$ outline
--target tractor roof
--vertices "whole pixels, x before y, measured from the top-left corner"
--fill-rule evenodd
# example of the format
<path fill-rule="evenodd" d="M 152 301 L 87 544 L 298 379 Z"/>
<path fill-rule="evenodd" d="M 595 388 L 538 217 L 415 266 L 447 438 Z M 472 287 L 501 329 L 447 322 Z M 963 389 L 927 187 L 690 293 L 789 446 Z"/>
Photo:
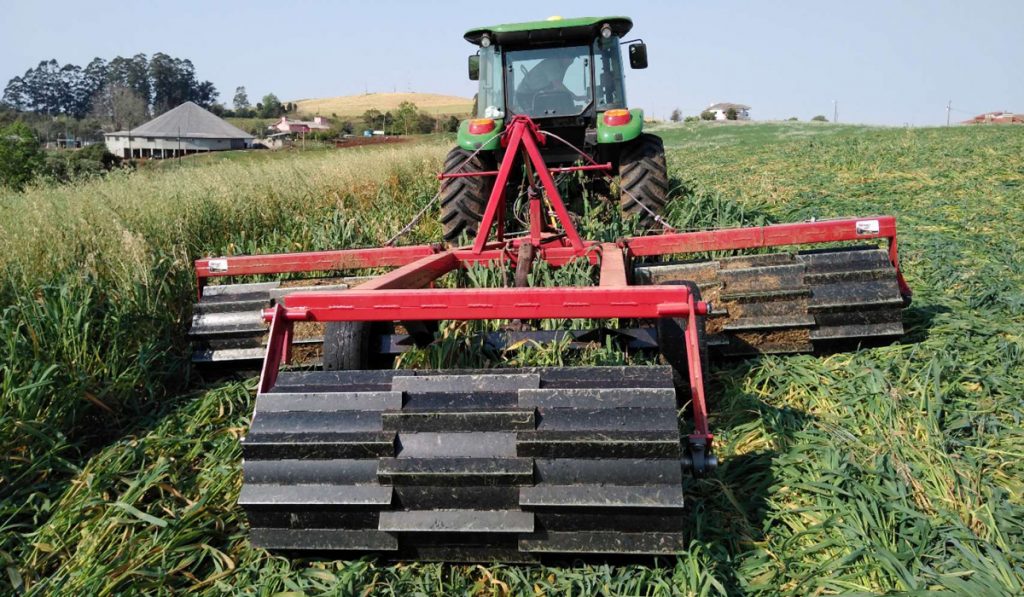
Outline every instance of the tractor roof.
<path fill-rule="evenodd" d="M 569 19 L 553 18 L 549 20 L 497 25 L 472 29 L 465 33 L 464 38 L 471 43 L 479 46 L 481 38 L 484 34 L 490 34 L 494 43 L 502 45 L 521 45 L 544 44 L 582 40 L 591 41 L 599 35 L 601 26 L 606 23 L 610 25 L 614 34 L 621 37 L 630 31 L 632 24 L 631 18 L 618 16 L 608 17 L 582 17 Z"/>

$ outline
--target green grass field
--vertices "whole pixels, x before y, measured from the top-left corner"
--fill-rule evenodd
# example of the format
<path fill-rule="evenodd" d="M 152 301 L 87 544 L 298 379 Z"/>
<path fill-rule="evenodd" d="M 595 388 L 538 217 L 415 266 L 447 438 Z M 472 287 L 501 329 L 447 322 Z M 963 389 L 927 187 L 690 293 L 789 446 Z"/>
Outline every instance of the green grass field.
<path fill-rule="evenodd" d="M 251 547 L 236 499 L 240 485 L 240 450 L 254 398 L 254 379 L 205 384 L 189 369 L 185 336 L 194 291 L 190 260 L 202 255 L 307 250 L 380 244 L 433 197 L 445 142 L 295 153 L 269 158 L 258 152 L 147 169 L 74 185 L 0 194 L 0 445 L 0 593 L 83 595 L 157 593 L 285 595 L 492 594 L 813 594 L 945 591 L 961 594 L 1017 594 L 1024 591 L 1024 198 L 1024 127 L 901 129 L 783 123 L 778 124 L 662 126 L 677 200 L 670 217 L 680 227 L 722 226 L 848 215 L 896 214 L 904 272 L 916 296 L 905 316 L 907 337 L 896 345 L 830 356 L 768 357 L 713 366 L 710 395 L 721 465 L 713 478 L 688 482 L 690 550 L 676 558 L 630 565 L 591 563 L 550 567 L 482 566 L 285 559 Z M 496 366 L 551 362 L 557 352 L 474 356 L 472 346 L 447 345 L 458 355 L 414 355 L 404 366 L 443 361 Z M 589 235 L 611 235 L 624 229 L 611 210 L 596 206 L 584 219 Z M 439 226 L 427 218 L 406 240 L 411 243 L 438 239 Z M 622 356 L 599 350 L 581 357 L 582 362 L 614 362 Z"/>

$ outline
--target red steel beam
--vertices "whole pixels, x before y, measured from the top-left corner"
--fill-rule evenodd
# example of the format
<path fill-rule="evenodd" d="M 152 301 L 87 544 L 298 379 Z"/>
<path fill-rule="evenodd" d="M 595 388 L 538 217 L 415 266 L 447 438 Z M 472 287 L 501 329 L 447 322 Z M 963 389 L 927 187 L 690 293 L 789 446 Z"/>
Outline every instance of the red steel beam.
<path fill-rule="evenodd" d="M 613 243 L 601 243 L 601 259 L 599 285 L 602 287 L 623 287 L 628 286 L 626 271 L 625 254 L 624 250 Z"/>
<path fill-rule="evenodd" d="M 505 154 L 505 158 L 499 168 L 499 172 L 487 202 L 485 210 L 473 244 L 473 252 L 478 254 L 483 251 L 492 227 L 498 214 L 499 209 L 504 210 L 505 204 L 505 191 L 506 183 L 511 173 L 515 160 L 515 153 L 523 136 L 525 128 L 514 121 L 508 132 L 508 148 Z"/>
<path fill-rule="evenodd" d="M 700 314 L 707 314 L 707 305 L 702 302 L 693 303 L 685 286 L 652 286 L 626 287 L 581 287 L 473 289 L 351 290 L 335 292 L 297 292 L 285 297 L 286 315 L 291 320 L 314 321 L 395 321 L 577 318 L 581 319 L 687 317 L 693 307 Z M 264 312 L 266 318 L 272 314 L 269 310 Z"/>
<path fill-rule="evenodd" d="M 708 424 L 705 391 L 703 364 L 701 355 L 700 338 L 698 334 L 697 311 L 697 303 L 692 295 L 688 296 L 689 309 L 686 326 L 684 330 L 684 338 L 688 363 L 689 382 L 694 423 L 694 436 L 701 436 L 710 441 L 711 437 Z"/>
<path fill-rule="evenodd" d="M 593 263 L 597 263 L 597 254 L 590 250 L 599 244 L 593 241 L 584 241 L 584 247 L 581 252 L 572 247 L 562 246 L 542 246 L 537 254 L 550 265 L 557 267 L 563 266 L 577 258 L 586 257 Z M 464 264 L 484 264 L 509 259 L 512 255 L 503 248 L 491 247 L 483 250 L 479 253 L 474 253 L 472 249 L 461 249 L 455 250 L 456 257 Z"/>
<path fill-rule="evenodd" d="M 437 253 L 439 249 L 433 245 L 416 245 L 401 247 L 389 247 L 343 250 L 226 257 L 197 259 L 194 263 L 198 278 L 243 275 L 268 274 L 317 271 L 333 271 L 402 266 L 423 257 Z"/>
<path fill-rule="evenodd" d="M 589 165 L 548 168 L 549 173 L 563 173 L 580 171 L 612 170 L 612 163 L 596 164 Z M 436 176 L 438 180 L 473 177 L 492 176 L 497 176 L 500 170 L 492 170 L 490 171 L 469 172 L 447 173 L 441 173 Z"/>
<path fill-rule="evenodd" d="M 290 352 L 293 323 L 286 315 L 286 311 L 283 305 L 278 304 L 264 312 L 265 319 L 269 316 L 270 326 L 267 349 L 261 371 L 258 387 L 258 394 L 268 392 L 275 384 L 280 366 L 286 363 Z"/>
<path fill-rule="evenodd" d="M 722 250 L 742 249 L 884 238 L 894 240 L 896 235 L 896 219 L 890 215 L 866 218 L 836 220 L 693 232 L 664 234 L 652 236 L 627 238 L 622 241 L 636 257 Z"/>
<path fill-rule="evenodd" d="M 533 164 L 537 175 L 543 185 L 548 200 L 564 230 L 566 237 L 572 246 L 579 252 L 584 251 L 584 244 L 575 227 L 550 173 L 547 168 L 533 135 L 536 134 L 537 128 L 530 128 L 530 134 L 525 134 L 520 137 L 521 143 L 526 153 Z M 527 119 L 522 126 L 524 129 L 533 124 Z"/>
<path fill-rule="evenodd" d="M 352 290 L 365 291 L 378 291 L 388 289 L 404 289 L 423 288 L 441 276 L 459 267 L 460 263 L 454 252 L 450 251 L 430 255 L 379 276 L 357 286 Z"/>

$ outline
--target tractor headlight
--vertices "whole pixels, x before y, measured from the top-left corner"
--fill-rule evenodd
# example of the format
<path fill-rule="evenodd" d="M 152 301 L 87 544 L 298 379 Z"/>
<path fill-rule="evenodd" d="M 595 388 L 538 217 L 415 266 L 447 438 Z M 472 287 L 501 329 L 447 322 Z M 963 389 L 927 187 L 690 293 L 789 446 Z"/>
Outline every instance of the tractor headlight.
<path fill-rule="evenodd" d="M 602 38 L 606 39 L 610 38 L 612 34 L 612 30 L 609 24 L 606 23 L 601 26 L 600 33 Z"/>
<path fill-rule="evenodd" d="M 485 34 L 481 36 L 480 45 L 483 49 L 484 48 L 490 47 L 491 43 L 491 40 L 489 35 Z"/>

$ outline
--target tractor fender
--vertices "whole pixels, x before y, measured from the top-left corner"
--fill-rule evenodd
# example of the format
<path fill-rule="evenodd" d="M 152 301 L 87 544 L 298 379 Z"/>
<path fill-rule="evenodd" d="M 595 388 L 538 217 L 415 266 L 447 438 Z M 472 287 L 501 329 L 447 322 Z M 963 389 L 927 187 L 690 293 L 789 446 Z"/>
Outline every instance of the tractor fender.
<path fill-rule="evenodd" d="M 597 140 L 599 144 L 615 144 L 627 142 L 637 138 L 643 131 L 644 113 L 642 109 L 637 108 L 630 110 L 631 118 L 629 123 L 617 126 L 610 126 L 604 123 L 604 113 L 598 114 L 597 121 Z"/>
<path fill-rule="evenodd" d="M 504 129 L 504 119 L 495 119 L 495 127 L 492 131 L 482 134 L 473 134 L 469 132 L 470 119 L 460 121 L 457 137 L 457 145 L 461 148 L 472 152 L 479 149 L 488 150 L 494 150 L 498 149 L 500 141 L 500 135 L 495 135 Z"/>

